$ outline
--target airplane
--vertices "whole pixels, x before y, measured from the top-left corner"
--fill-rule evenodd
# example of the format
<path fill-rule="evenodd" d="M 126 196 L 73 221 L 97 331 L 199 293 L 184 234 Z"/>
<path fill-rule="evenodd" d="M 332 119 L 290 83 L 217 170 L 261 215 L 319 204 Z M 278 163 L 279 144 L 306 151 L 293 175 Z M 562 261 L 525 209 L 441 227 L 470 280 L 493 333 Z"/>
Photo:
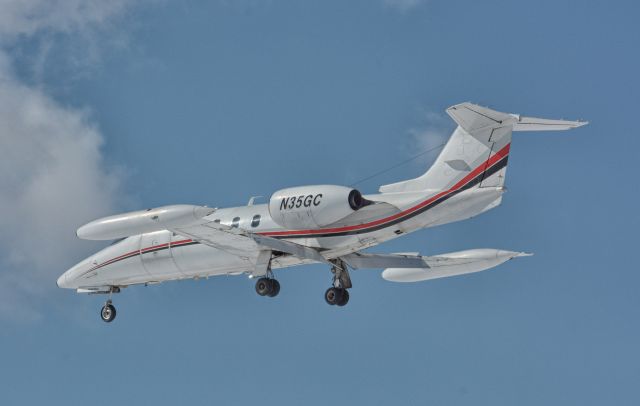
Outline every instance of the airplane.
<path fill-rule="evenodd" d="M 589 122 L 544 119 L 504 113 L 467 102 L 451 106 L 445 111 L 458 125 L 427 173 L 416 178 L 381 186 L 377 193 L 364 195 L 354 188 L 336 185 L 313 185 L 287 188 L 274 192 L 266 204 L 254 204 L 253 197 L 246 206 L 219 209 L 194 205 L 173 205 L 104 217 L 81 226 L 76 233 L 81 240 L 115 240 L 111 245 L 85 259 L 62 274 L 57 281 L 57 287 L 73 289 L 80 293 L 109 295 L 100 312 L 101 320 L 111 323 L 117 315 L 111 296 L 132 285 L 150 285 L 173 280 L 206 278 L 221 275 L 246 275 L 257 280 L 254 287 L 259 296 L 276 297 L 280 290 L 280 284 L 274 275 L 274 270 L 313 263 L 325 263 L 331 271 L 331 283 L 323 298 L 330 305 L 343 306 L 347 304 L 352 283 L 350 269 L 383 269 L 382 278 L 396 282 L 416 282 L 477 272 L 492 268 L 514 258 L 531 255 L 524 252 L 493 249 L 474 249 L 424 257 L 418 253 L 375 254 L 363 251 L 381 243 L 421 229 L 471 218 L 500 205 L 505 188 L 505 176 L 513 132 L 565 130 L 582 126 Z"/>

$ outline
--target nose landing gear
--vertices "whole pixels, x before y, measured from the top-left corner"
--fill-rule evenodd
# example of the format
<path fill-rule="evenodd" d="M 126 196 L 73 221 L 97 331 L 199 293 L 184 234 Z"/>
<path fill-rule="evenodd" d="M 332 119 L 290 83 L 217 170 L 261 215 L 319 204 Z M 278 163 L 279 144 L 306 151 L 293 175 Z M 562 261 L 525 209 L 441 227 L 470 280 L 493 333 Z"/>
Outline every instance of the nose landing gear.
<path fill-rule="evenodd" d="M 116 310 L 112 303 L 113 302 L 109 299 L 102 308 L 100 313 L 101 319 L 105 322 L 111 322 L 115 319 L 116 315 Z"/>
<path fill-rule="evenodd" d="M 116 310 L 112 303 L 111 296 L 114 293 L 120 293 L 120 287 L 116 286 L 112 286 L 107 289 L 96 290 L 88 294 L 108 294 L 109 298 L 108 299 L 103 306 L 100 311 L 100 316 L 103 321 L 109 323 L 115 319 L 116 315 Z"/>

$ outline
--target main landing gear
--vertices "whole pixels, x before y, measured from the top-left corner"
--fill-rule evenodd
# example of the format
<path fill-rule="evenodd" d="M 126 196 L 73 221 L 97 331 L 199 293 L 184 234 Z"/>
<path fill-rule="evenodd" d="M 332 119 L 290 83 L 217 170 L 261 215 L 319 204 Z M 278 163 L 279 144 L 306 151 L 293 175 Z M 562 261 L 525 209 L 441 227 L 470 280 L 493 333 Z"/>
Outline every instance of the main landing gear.
<path fill-rule="evenodd" d="M 273 297 L 277 296 L 280 290 L 280 285 L 277 280 L 270 277 L 262 277 L 256 282 L 255 289 L 258 295 L 262 296 L 266 296 Z"/>
<path fill-rule="evenodd" d="M 258 279 L 255 286 L 255 289 L 258 295 L 262 296 L 266 296 L 273 297 L 277 296 L 280 290 L 280 283 L 275 279 L 269 262 L 265 276 Z"/>
<path fill-rule="evenodd" d="M 330 287 L 325 293 L 325 301 L 330 305 L 344 306 L 348 303 L 349 299 L 349 293 L 347 289 L 343 288 Z"/>
<path fill-rule="evenodd" d="M 347 289 L 351 288 L 352 284 L 348 270 L 347 264 L 341 259 L 336 259 L 331 261 L 332 265 L 331 271 L 333 275 L 332 282 L 332 286 L 326 291 L 324 296 L 325 300 L 329 305 L 344 306 L 349 302 L 349 293 Z M 255 286 L 256 293 L 261 296 L 276 297 L 280 290 L 280 283 L 274 277 L 273 273 L 269 264 L 265 275 L 257 280 Z"/>
<path fill-rule="evenodd" d="M 345 306 L 349 300 L 349 293 L 347 289 L 351 288 L 352 284 L 346 263 L 340 259 L 332 261 L 333 265 L 331 269 L 333 276 L 332 286 L 325 293 L 325 301 L 330 305 Z"/>

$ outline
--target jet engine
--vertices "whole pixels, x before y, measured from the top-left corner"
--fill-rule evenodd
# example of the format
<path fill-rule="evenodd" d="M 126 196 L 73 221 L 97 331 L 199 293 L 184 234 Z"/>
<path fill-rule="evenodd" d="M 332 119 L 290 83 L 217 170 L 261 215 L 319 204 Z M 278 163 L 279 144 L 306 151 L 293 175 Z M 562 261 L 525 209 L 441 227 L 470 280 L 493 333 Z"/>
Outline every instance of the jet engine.
<path fill-rule="evenodd" d="M 301 229 L 323 227 L 343 219 L 354 212 L 372 203 L 364 198 L 358 190 L 342 186 L 328 185 L 317 185 L 315 186 L 306 186 L 282 189 L 276 192 L 271 196 L 269 204 L 269 211 L 272 218 L 277 224 L 290 229 Z"/>

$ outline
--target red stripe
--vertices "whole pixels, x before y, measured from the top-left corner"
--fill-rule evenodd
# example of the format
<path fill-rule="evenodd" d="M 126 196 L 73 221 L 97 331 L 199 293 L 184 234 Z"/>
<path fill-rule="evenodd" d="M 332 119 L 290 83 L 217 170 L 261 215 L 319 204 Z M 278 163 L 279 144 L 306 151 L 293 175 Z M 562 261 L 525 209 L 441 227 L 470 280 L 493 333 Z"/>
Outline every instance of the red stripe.
<path fill-rule="evenodd" d="M 175 242 L 161 244 L 133 251 L 127 253 L 111 259 L 92 268 L 88 272 L 95 270 L 102 267 L 126 258 L 127 257 L 145 253 L 152 250 L 170 245 L 171 246 L 175 246 L 184 244 L 189 243 L 193 241 L 192 239 L 184 239 L 186 240 L 173 241 Z"/>
<path fill-rule="evenodd" d="M 510 144 L 507 145 L 476 168 L 449 189 L 439 193 L 412 207 L 394 215 L 367 223 L 357 225 L 325 229 L 303 230 L 293 230 L 259 233 L 257 234 L 268 236 L 277 236 L 298 235 L 315 234 L 320 232 L 325 233 L 333 233 L 357 230 L 379 225 L 400 218 L 417 210 L 450 193 L 454 192 L 462 187 L 481 173 L 488 169 L 507 155 L 510 149 Z M 157 245 L 130 252 L 116 257 L 93 268 L 86 272 L 87 273 L 132 255 L 142 254 L 153 250 L 167 246 L 175 246 L 193 242 L 192 238 L 183 240 Z"/>
<path fill-rule="evenodd" d="M 321 233 L 335 233 L 348 231 L 352 231 L 379 225 L 400 218 L 417 210 L 450 193 L 454 192 L 496 163 L 509 154 L 510 144 L 508 144 L 476 168 L 449 189 L 439 193 L 412 207 L 394 215 L 367 223 L 357 225 L 334 228 L 322 229 L 300 230 L 293 230 L 259 233 L 262 235 L 269 236 L 280 236 L 301 235 Z"/>

